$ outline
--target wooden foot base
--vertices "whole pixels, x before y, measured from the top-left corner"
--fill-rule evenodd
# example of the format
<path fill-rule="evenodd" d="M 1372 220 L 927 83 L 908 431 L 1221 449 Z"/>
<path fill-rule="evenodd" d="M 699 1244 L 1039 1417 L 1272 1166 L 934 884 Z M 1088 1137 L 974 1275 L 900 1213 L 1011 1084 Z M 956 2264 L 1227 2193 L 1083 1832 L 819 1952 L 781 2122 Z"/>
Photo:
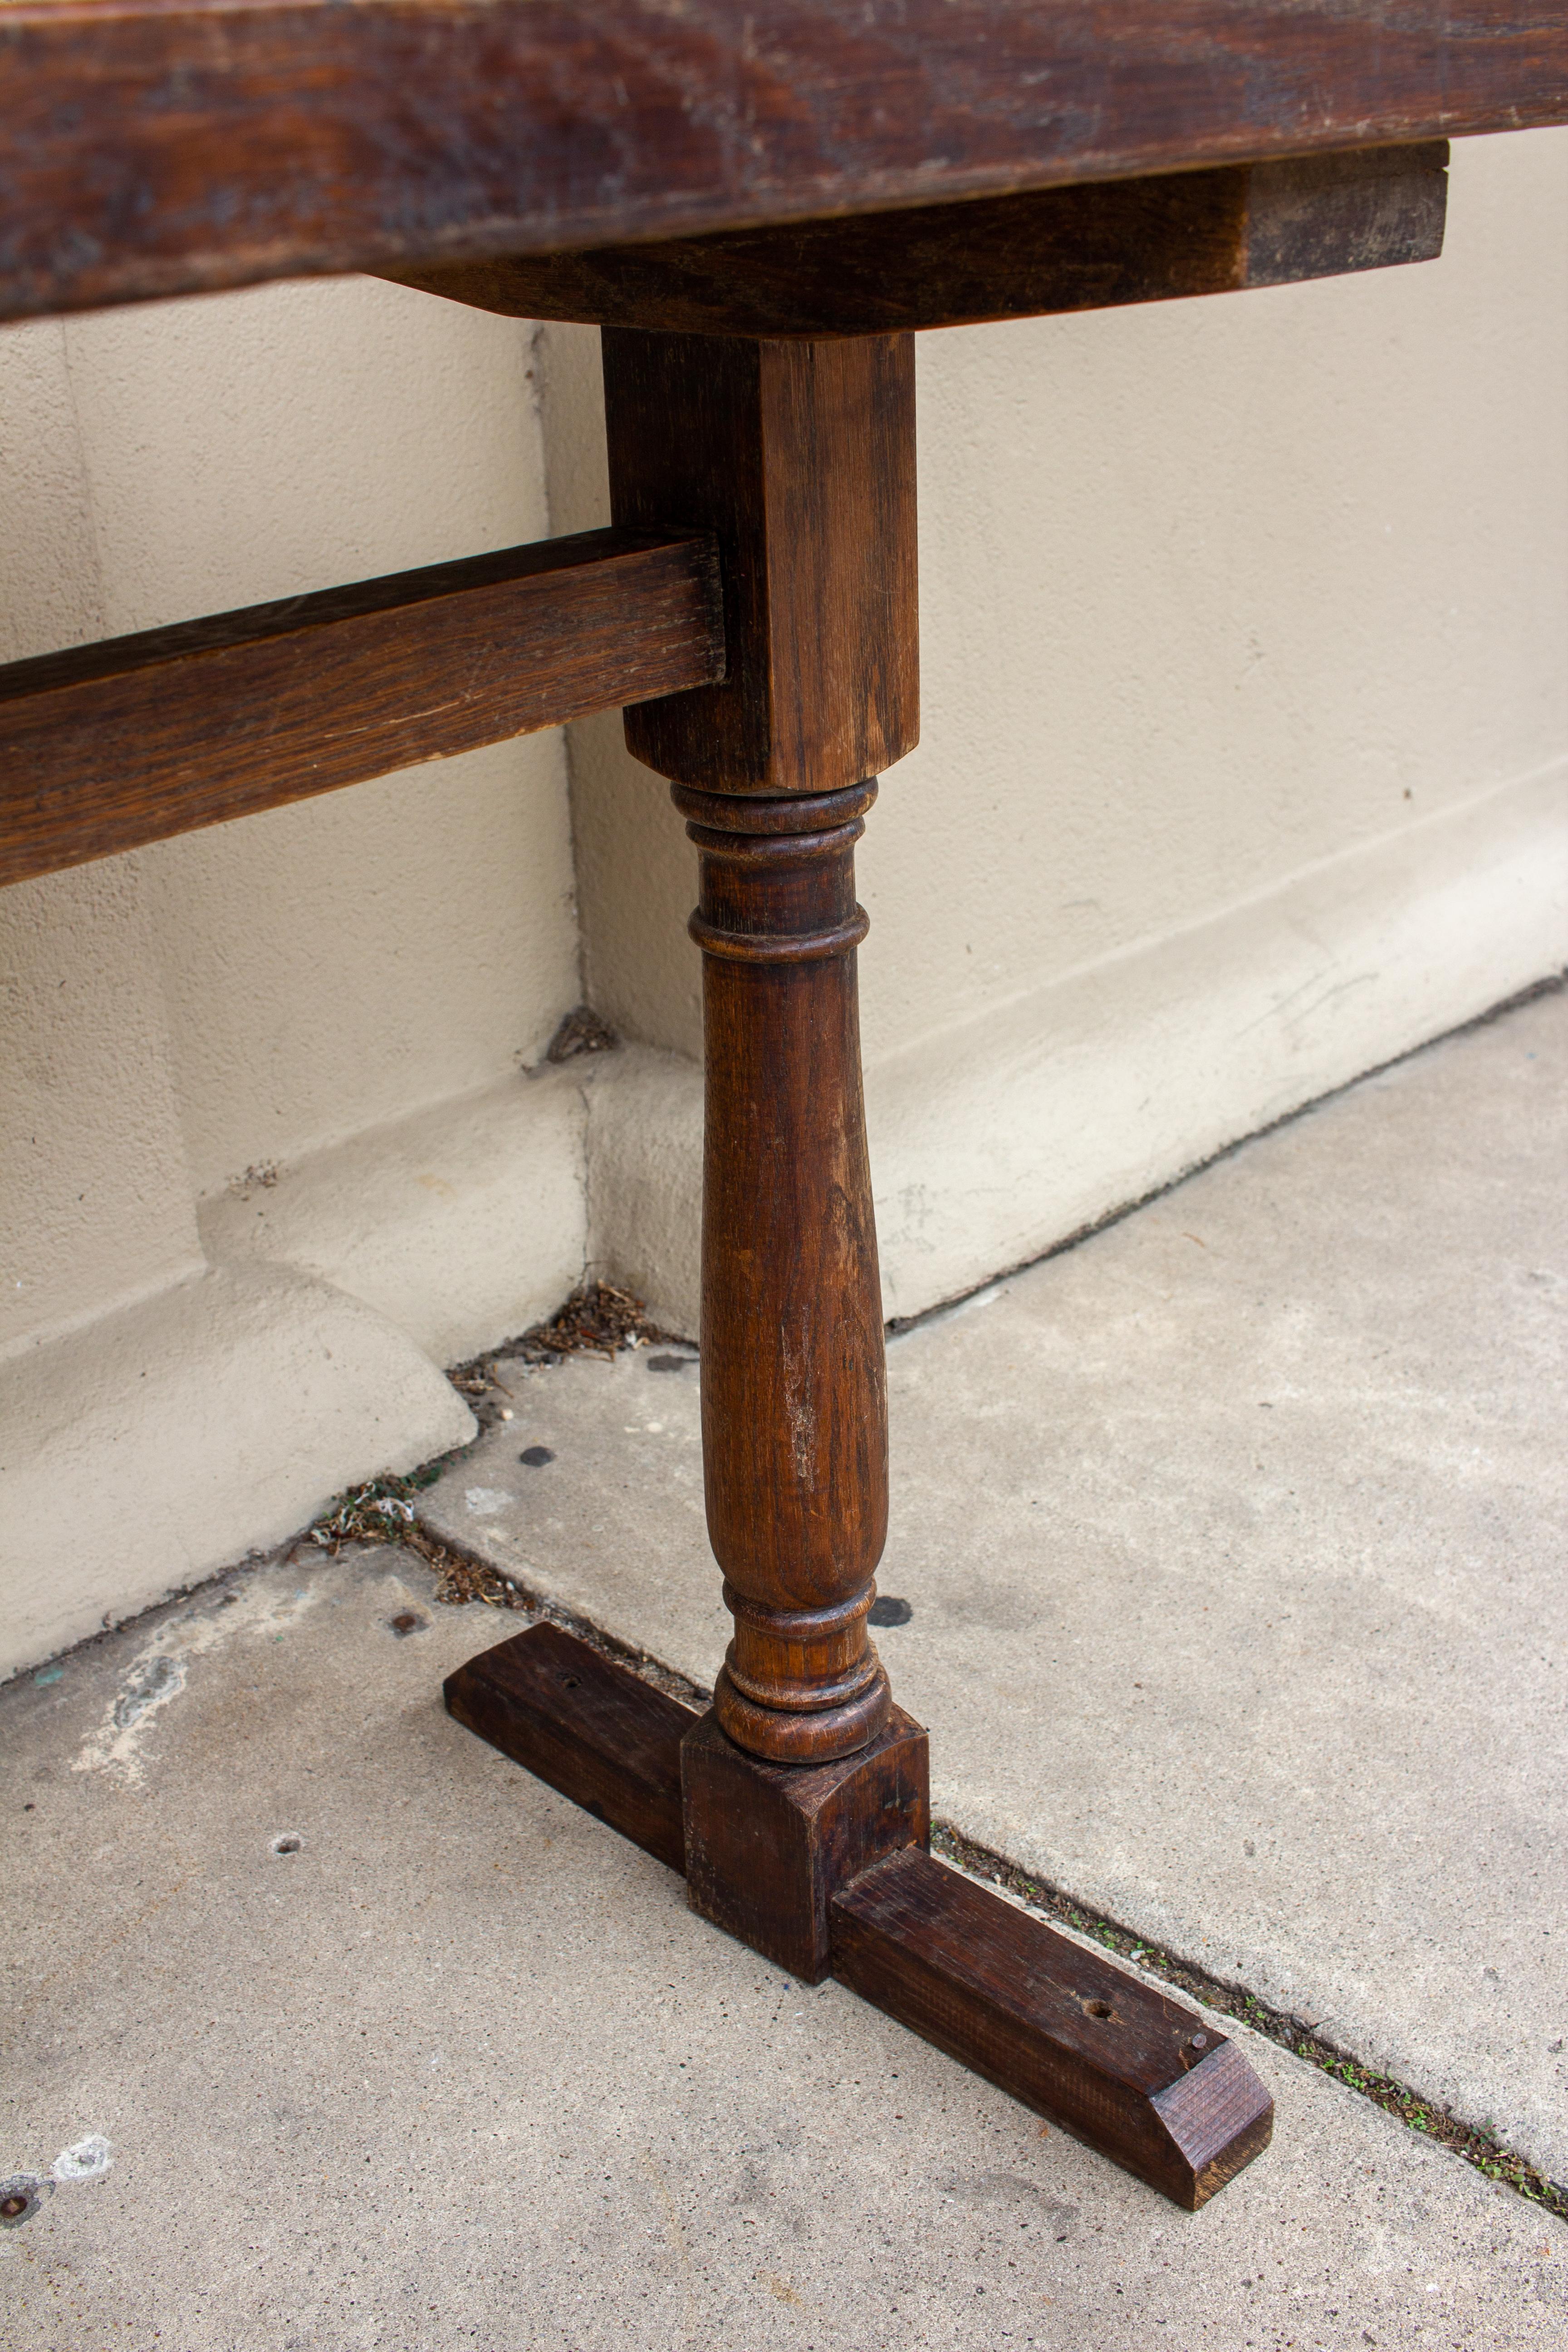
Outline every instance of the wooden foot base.
<path fill-rule="evenodd" d="M 930 1855 L 925 1735 L 902 1711 L 867 1750 L 820 1768 L 773 1767 L 743 1754 L 719 1729 L 555 1627 L 541 1623 L 470 1661 L 446 1682 L 447 1706 L 458 1720 L 676 1870 L 687 1869 L 693 1907 L 809 1982 L 827 1973 L 1188 2210 L 1196 2210 L 1268 2144 L 1273 2103 L 1237 2048 L 1189 2010 Z"/>
<path fill-rule="evenodd" d="M 1188 2210 L 1196 2210 L 1268 2143 L 1273 2103 L 1238 2050 L 1187 2009 L 925 1853 L 911 1851 L 891 1857 L 840 1891 L 832 1908 L 833 1972 L 854 1990 L 1021 2101 L 1054 2119 Z"/>

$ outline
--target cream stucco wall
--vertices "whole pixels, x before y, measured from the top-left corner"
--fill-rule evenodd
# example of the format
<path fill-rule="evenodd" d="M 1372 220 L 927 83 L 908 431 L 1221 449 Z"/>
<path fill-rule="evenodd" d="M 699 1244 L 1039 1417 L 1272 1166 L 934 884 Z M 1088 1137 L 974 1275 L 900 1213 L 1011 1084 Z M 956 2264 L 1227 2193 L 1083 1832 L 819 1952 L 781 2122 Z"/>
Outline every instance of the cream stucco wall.
<path fill-rule="evenodd" d="M 470 1421 L 437 1367 L 547 1311 L 581 1274 L 585 1244 L 582 1104 L 555 1076 L 524 1079 L 580 989 L 563 747 L 546 735 L 0 893 L 0 960 L 8 1006 L 1 1048 L 0 1564 L 12 1664 L 290 1529 L 346 1480 L 422 1458 L 463 1436 Z M 0 331 L 0 653 L 5 658 L 544 535 L 548 528 L 530 331 L 365 280 L 283 287 Z"/>
<path fill-rule="evenodd" d="M 1537 133 L 1456 150 L 1447 257 L 1433 267 L 1257 295 L 922 337 L 920 348 L 923 742 L 886 782 L 861 860 L 873 934 L 862 959 L 868 1086 L 889 1312 L 915 1312 L 1060 1239 L 1243 1133 L 1568 961 L 1568 133 Z M 661 783 L 626 761 L 613 715 L 571 731 L 541 737 L 1 893 L 0 1581 L 9 1628 L 1 1672 L 288 1530 L 340 1485 L 457 1442 L 468 1415 L 437 1370 L 545 1312 L 590 1263 L 637 1283 L 671 1320 L 693 1322 L 700 1073 L 690 854 Z M 598 522 L 605 501 L 595 335 L 517 326 L 373 282 L 346 279 L 0 331 L 0 658 Z M 619 1055 L 541 1069 L 555 1022 L 584 992 L 631 1043 Z"/>
<path fill-rule="evenodd" d="M 860 962 L 873 1152 L 889 1311 L 909 1314 L 1028 1256 L 1269 1119 L 1568 961 L 1568 134 L 1554 131 L 1455 148 L 1447 254 L 1437 264 L 1254 294 L 922 336 L 919 343 L 922 743 L 886 781 L 859 858 L 872 926 Z M 629 1034 L 683 1057 L 700 1053 L 697 956 L 681 937 L 693 866 L 660 785 L 625 758 L 612 719 L 575 730 L 576 832 L 586 967 L 595 1003 Z M 672 1240 L 649 1261 L 644 1171 L 689 1162 L 697 1095 L 672 1069 L 666 1119 L 601 1107 L 599 1255 L 689 1314 L 696 1268 Z M 552 328 L 543 351 L 554 511 L 578 524 L 602 512 L 604 460 L 585 432 L 592 335 Z"/>

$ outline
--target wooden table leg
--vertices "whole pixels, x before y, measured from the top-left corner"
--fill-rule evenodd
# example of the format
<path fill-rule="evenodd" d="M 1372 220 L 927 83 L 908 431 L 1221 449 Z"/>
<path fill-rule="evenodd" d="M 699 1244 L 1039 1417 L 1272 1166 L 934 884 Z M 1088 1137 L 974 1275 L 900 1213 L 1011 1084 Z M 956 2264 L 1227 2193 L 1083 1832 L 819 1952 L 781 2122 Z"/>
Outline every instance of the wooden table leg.
<path fill-rule="evenodd" d="M 700 853 L 707 1071 L 701 1351 L 708 1522 L 736 1631 L 708 1714 L 698 1719 L 550 1627 L 536 1627 L 461 1668 L 447 1693 L 459 1718 L 686 1874 L 692 1906 L 809 1982 L 832 1971 L 932 2042 L 1091 2142 L 1184 2206 L 1199 2205 L 1268 2142 L 1272 2105 L 1239 2052 L 1186 2009 L 931 1856 L 926 1734 L 895 1706 L 865 1626 L 887 1522 L 887 1436 L 881 1309 L 861 1088 L 854 956 L 867 922 L 853 896 L 853 854 L 879 772 L 912 745 L 917 725 L 912 341 L 908 336 L 773 342 L 606 330 L 604 340 L 612 487 L 617 525 L 714 530 L 722 553 L 728 670 L 724 680 L 627 711 L 630 748 L 669 778 Z"/>

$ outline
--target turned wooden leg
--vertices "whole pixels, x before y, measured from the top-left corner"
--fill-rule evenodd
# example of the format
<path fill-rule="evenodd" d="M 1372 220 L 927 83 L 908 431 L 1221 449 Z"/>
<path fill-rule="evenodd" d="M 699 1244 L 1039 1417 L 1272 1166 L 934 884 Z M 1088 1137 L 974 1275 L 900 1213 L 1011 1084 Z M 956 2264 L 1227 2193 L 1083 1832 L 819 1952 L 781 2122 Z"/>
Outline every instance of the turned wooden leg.
<path fill-rule="evenodd" d="M 719 1724 L 739 1747 L 775 1762 L 821 1762 L 861 1749 L 889 1720 L 889 1687 L 865 1630 L 887 1526 L 887 1418 L 881 1305 L 862 1101 L 854 952 L 868 922 L 854 898 L 853 853 L 874 783 L 792 801 L 675 791 L 700 854 L 701 899 L 690 928 L 705 956 L 706 1090 L 701 1338 L 704 1466 L 709 1529 L 736 1632 L 714 1694 Z"/>
<path fill-rule="evenodd" d="M 861 1096 L 855 957 L 867 920 L 854 899 L 853 853 L 879 771 L 913 745 L 918 723 L 912 339 L 903 335 L 819 343 L 606 332 L 604 344 L 612 495 L 617 521 L 685 513 L 718 536 L 724 590 L 727 672 L 723 684 L 642 704 L 626 717 L 629 748 L 669 778 L 700 852 L 700 901 L 690 929 L 703 951 L 707 1085 L 702 1281 L 703 1427 L 708 1518 L 736 1631 L 714 1697 L 720 1726 L 740 1748 L 773 1763 L 821 1763 L 862 1750 L 889 1723 L 889 1693 L 865 1628 L 888 1517 L 882 1314 Z"/>
<path fill-rule="evenodd" d="M 647 512 L 691 514 L 720 541 L 728 671 L 721 686 L 651 701 L 626 714 L 630 748 L 668 777 L 700 853 L 700 898 L 690 929 L 704 954 L 706 1099 L 701 1335 L 704 1456 L 709 1528 L 735 1630 L 709 1718 L 683 1748 L 686 1867 L 692 1906 L 810 1980 L 828 1970 L 832 1896 L 874 1861 L 930 1836 L 925 1734 L 896 1709 L 865 1626 L 887 1525 L 887 1428 L 881 1304 L 862 1102 L 855 957 L 867 920 L 855 900 L 853 855 L 880 770 L 913 744 L 917 725 L 912 342 L 905 336 L 819 344 L 631 333 L 604 338 L 614 512 L 624 525 Z"/>
<path fill-rule="evenodd" d="M 912 360 L 909 338 L 782 342 L 623 331 L 604 334 L 612 491 L 618 525 L 712 531 L 723 568 L 726 678 L 627 711 L 630 748 L 668 778 L 700 854 L 700 898 L 690 928 L 703 951 L 707 1082 L 701 1349 L 704 1460 L 710 1530 L 736 1631 L 709 1712 L 699 1718 L 546 1625 L 474 1659 L 447 1683 L 447 1705 L 470 1727 L 685 1874 L 692 1907 L 810 1982 L 831 1971 L 927 2039 L 1104 2150 L 1182 2205 L 1200 2205 L 1268 2142 L 1273 2106 L 1239 2051 L 1188 2010 L 931 1857 L 927 1735 L 894 1705 L 865 1627 L 887 1519 L 887 1434 L 881 1310 L 861 1094 L 854 953 L 867 926 L 854 898 L 853 854 L 879 772 L 912 744 L 916 728 Z"/>

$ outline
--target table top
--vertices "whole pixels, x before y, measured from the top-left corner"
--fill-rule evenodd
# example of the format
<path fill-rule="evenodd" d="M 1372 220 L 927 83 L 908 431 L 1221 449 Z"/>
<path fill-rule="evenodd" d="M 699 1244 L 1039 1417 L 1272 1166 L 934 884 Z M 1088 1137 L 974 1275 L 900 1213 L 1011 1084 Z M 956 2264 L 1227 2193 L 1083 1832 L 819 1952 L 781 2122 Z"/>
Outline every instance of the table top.
<path fill-rule="evenodd" d="M 0 0 L 0 319 L 401 261 L 557 250 L 1338 148 L 1473 134 L 1568 121 L 1568 12 L 1563 0 Z"/>

